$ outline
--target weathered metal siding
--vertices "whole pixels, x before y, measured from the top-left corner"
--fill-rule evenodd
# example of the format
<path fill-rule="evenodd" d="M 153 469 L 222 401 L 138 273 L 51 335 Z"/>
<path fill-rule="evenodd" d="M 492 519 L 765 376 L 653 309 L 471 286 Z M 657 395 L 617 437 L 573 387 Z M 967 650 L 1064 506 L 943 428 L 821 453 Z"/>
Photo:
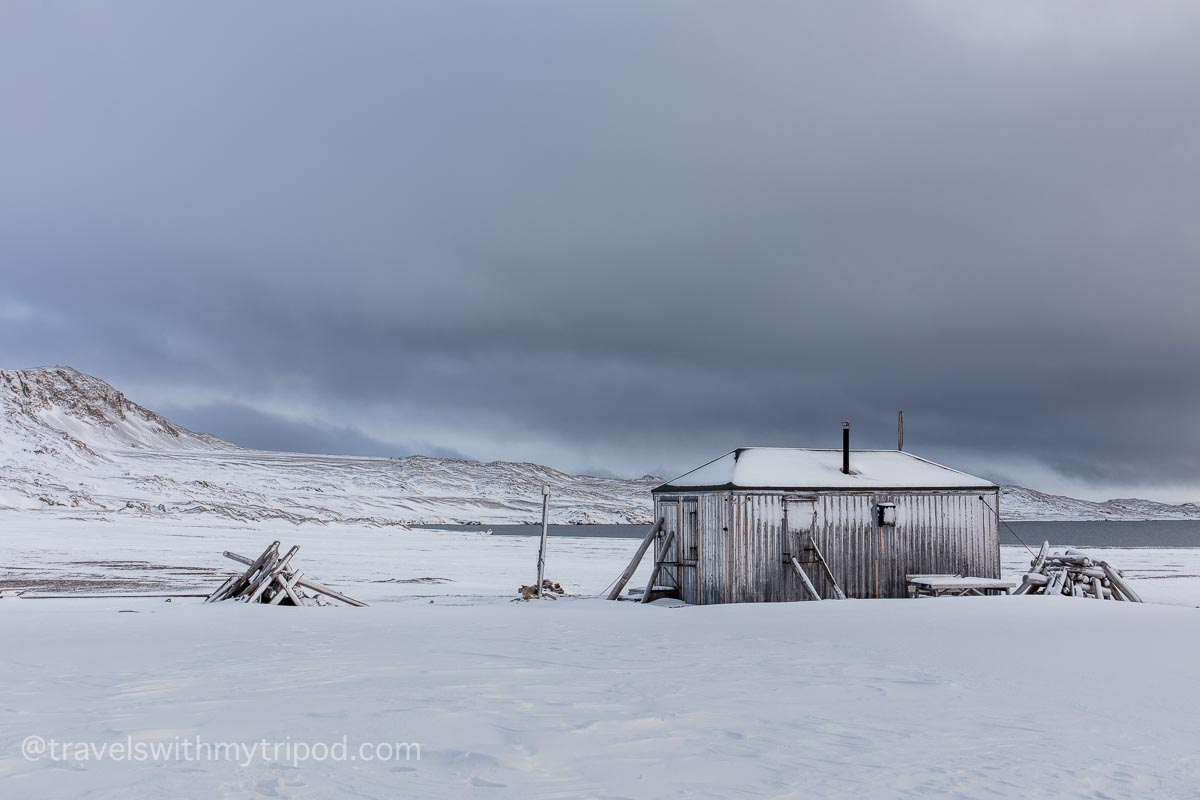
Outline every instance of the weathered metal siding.
<path fill-rule="evenodd" d="M 998 489 L 883 492 L 814 492 L 805 495 L 816 500 L 811 534 L 843 591 L 850 597 L 905 597 L 907 573 L 957 573 L 985 577 L 1000 577 L 997 520 Z M 684 520 L 680 515 L 692 497 L 698 500 L 697 556 L 690 576 L 687 564 L 665 573 L 683 581 L 682 599 L 689 603 L 772 602 L 809 599 L 806 590 L 783 554 L 799 554 L 809 534 L 790 531 L 785 523 L 784 500 L 791 495 L 767 492 L 721 492 L 656 496 L 656 511 L 667 520 L 663 530 L 679 530 Z M 805 564 L 806 573 L 822 598 L 834 595 L 823 570 L 816 564 Z M 896 504 L 896 526 L 878 525 L 877 507 L 882 501 Z M 674 546 L 665 557 L 676 561 L 682 557 Z M 661 541 L 655 553 L 662 558 Z"/>
<path fill-rule="evenodd" d="M 886 499 L 896 505 L 897 523 L 890 534 L 883 537 L 887 550 L 882 561 L 881 579 L 884 590 L 882 596 L 901 597 L 907 595 L 906 573 L 951 573 L 992 578 L 1000 578 L 998 530 L 995 511 L 998 501 L 998 490 L 977 491 L 894 494 Z"/>
<path fill-rule="evenodd" d="M 838 584 L 848 597 L 878 597 L 880 541 L 878 527 L 875 523 L 875 503 L 873 494 L 819 493 L 817 522 L 813 536 Z M 818 568 L 807 570 L 818 592 L 825 599 L 834 595 L 824 570 Z M 802 594 L 794 599 L 809 599 Z"/>
<path fill-rule="evenodd" d="M 700 533 L 696 596 L 682 598 L 687 602 L 699 604 L 714 604 L 727 602 L 725 591 L 729 566 L 725 556 L 726 544 L 732 524 L 731 495 L 727 492 L 714 492 L 700 495 Z"/>

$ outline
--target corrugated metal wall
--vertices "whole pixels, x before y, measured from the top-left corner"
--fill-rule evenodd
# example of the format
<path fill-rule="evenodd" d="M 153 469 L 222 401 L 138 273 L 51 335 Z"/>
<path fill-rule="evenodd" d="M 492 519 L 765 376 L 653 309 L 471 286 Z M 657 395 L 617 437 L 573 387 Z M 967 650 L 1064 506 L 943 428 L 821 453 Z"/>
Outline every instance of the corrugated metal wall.
<path fill-rule="evenodd" d="M 806 495 L 815 501 L 811 533 L 843 591 L 850 597 L 906 597 L 906 573 L 956 573 L 984 577 L 1000 577 L 997 520 L 998 490 L 885 492 L 819 492 Z M 801 554 L 808 535 L 785 527 L 785 495 L 779 493 L 722 491 L 684 495 L 656 495 L 656 511 L 668 519 L 663 530 L 679 530 L 685 519 L 682 503 L 695 497 L 699 529 L 695 567 L 685 564 L 668 573 L 683 578 L 683 599 L 689 603 L 770 602 L 809 599 L 785 554 Z M 804 568 L 822 597 L 834 596 L 823 570 L 814 564 Z M 879 526 L 876 509 L 882 501 L 896 504 L 896 526 Z M 679 559 L 679 549 L 663 554 L 659 545 L 655 556 Z"/>

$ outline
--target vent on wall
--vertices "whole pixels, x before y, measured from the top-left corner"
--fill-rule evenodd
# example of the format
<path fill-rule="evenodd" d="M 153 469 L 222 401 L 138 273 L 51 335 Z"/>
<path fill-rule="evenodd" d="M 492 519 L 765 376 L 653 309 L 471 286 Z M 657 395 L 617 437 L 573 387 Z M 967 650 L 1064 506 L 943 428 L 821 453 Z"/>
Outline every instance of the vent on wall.
<path fill-rule="evenodd" d="M 896 508 L 894 503 L 879 503 L 877 508 L 878 522 L 879 526 L 894 526 L 896 523 Z"/>

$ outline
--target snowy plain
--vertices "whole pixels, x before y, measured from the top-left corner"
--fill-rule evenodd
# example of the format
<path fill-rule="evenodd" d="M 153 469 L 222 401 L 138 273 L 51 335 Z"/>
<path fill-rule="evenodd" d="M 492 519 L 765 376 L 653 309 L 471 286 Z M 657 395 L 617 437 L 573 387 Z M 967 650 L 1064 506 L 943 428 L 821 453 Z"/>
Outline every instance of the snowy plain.
<path fill-rule="evenodd" d="M 1200 719 L 1194 703 L 1200 620 L 1200 550 L 1128 549 L 1094 552 L 1120 565 L 1149 603 L 1140 605 L 1035 597 L 684 607 L 596 600 L 637 546 L 633 539 L 552 537 L 546 573 L 575 596 L 555 601 L 511 602 L 519 583 L 532 581 L 536 537 L 275 522 L 191 524 L 135 517 L 112 524 L 58 510 L 0 513 L 0 584 L 37 587 L 40 579 L 82 591 L 206 591 L 235 568 L 219 551 L 255 553 L 274 539 L 302 546 L 296 560 L 308 573 L 372 604 L 366 609 L 204 605 L 197 599 L 1 599 L 0 604 L 0 796 L 50 798 L 305 797 L 606 797 L 610 798 L 761 797 L 1191 797 L 1200 781 Z M 63 742 L 240 742 L 367 743 L 420 743 L 420 760 L 289 761 L 287 757 L 193 761 L 26 760 L 21 741 L 34 735 Z M 1022 547 L 1004 547 L 1005 573 L 1019 572 L 1029 560 Z"/>

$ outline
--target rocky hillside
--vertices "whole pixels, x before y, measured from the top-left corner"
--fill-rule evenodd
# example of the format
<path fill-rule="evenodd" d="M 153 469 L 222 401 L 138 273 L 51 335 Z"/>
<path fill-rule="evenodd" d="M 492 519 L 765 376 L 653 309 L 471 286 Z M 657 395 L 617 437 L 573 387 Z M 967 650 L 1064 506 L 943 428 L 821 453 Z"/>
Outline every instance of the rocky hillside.
<path fill-rule="evenodd" d="M 1006 486 L 1002 488 L 1001 505 L 1003 518 L 1010 520 L 1105 520 L 1200 519 L 1200 505 L 1189 503 L 1175 505 L 1140 499 L 1114 499 L 1101 502 L 1086 501 L 1059 495 L 1048 494 L 1017 486 Z"/>
<path fill-rule="evenodd" d="M 193 432 L 176 425 L 164 417 L 131 401 L 106 382 L 68 367 L 49 367 L 24 370 L 0 370 L 0 457 L 12 458 L 18 451 L 61 458 L 76 456 L 99 458 L 106 450 L 148 448 L 157 450 L 226 449 L 235 447 L 217 438 Z"/>
<path fill-rule="evenodd" d="M 416 456 L 389 459 L 279 453 L 250 450 L 184 428 L 134 402 L 104 381 L 65 366 L 0 372 L 0 506 L 109 516 L 126 514 L 214 516 L 236 521 L 280 519 L 296 522 L 353 522 L 372 525 L 424 523 L 510 523 L 535 521 L 540 517 L 541 485 L 552 486 L 552 520 L 561 523 L 642 523 L 650 516 L 649 490 L 658 480 L 649 477 L 631 481 L 569 475 L 537 464 L 500 462 L 487 463 Z"/>

